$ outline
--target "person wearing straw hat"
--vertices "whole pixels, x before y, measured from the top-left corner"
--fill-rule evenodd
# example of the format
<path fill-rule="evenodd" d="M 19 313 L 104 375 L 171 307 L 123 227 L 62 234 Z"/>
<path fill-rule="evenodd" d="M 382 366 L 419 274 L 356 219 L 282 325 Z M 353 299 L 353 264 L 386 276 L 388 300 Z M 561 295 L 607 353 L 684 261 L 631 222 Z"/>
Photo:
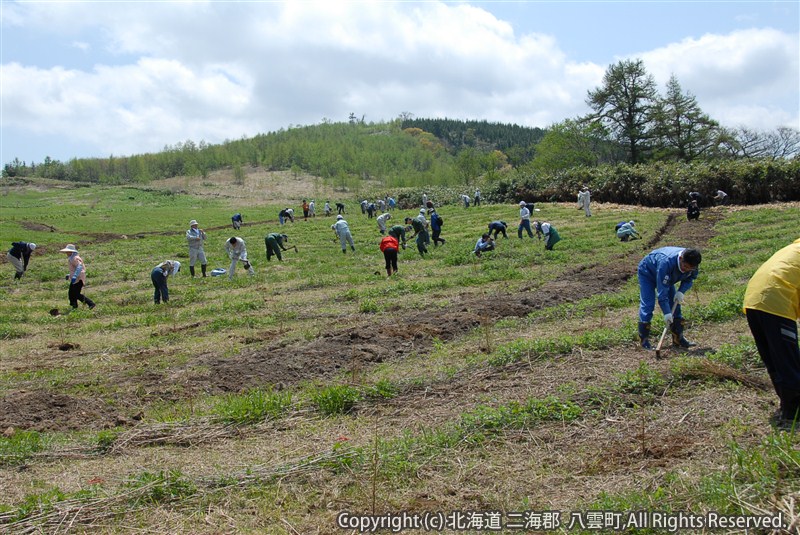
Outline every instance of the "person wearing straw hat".
<path fill-rule="evenodd" d="M 181 265 L 179 261 L 169 260 L 158 264 L 151 272 L 151 278 L 154 288 L 154 302 L 157 306 L 163 300 L 164 304 L 169 301 L 169 295 L 167 281 L 169 275 L 176 275 L 180 269 Z"/>
<path fill-rule="evenodd" d="M 16 271 L 14 279 L 16 280 L 21 279 L 27 269 L 30 257 L 32 253 L 36 248 L 36 243 L 21 242 L 12 242 L 12 248 L 8 251 L 7 256 L 8 261 L 13 265 Z"/>
<path fill-rule="evenodd" d="M 97 305 L 92 300 L 82 294 L 82 290 L 85 284 L 86 278 L 86 271 L 84 263 L 77 250 L 75 244 L 69 244 L 59 251 L 68 255 L 68 264 L 70 269 L 70 273 L 67 277 L 70 283 L 68 294 L 70 305 L 73 309 L 77 309 L 78 305 L 78 301 L 85 303 L 91 310 Z"/>
<path fill-rule="evenodd" d="M 191 276 L 195 278 L 195 262 L 200 259 L 202 273 L 202 277 L 206 277 L 207 260 L 205 255 L 203 246 L 207 236 L 203 230 L 198 228 L 198 222 L 194 219 L 189 222 L 190 226 L 186 233 L 186 237 L 189 248 L 189 267 Z"/>

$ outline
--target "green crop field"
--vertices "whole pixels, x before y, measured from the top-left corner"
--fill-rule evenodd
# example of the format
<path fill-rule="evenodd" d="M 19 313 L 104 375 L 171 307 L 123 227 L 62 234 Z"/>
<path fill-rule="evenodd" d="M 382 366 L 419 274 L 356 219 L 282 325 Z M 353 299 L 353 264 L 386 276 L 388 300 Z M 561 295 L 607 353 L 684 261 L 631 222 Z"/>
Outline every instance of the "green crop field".
<path fill-rule="evenodd" d="M 781 516 L 784 532 L 799 532 L 800 443 L 795 432 L 775 430 L 768 421 L 778 403 L 740 310 L 746 282 L 763 261 L 799 236 L 797 203 L 708 209 L 698 222 L 687 222 L 682 211 L 597 203 L 589 219 L 571 203 L 538 204 L 534 217 L 553 223 L 563 238 L 551 252 L 539 240 L 516 237 L 516 205 L 442 206 L 444 244 L 421 258 L 412 240 L 400 254 L 399 273 L 386 278 L 377 223 L 360 212 L 357 199 L 306 183 L 316 197 L 317 217 L 303 220 L 297 182 L 289 195 L 260 195 L 245 185 L 216 188 L 186 181 L 178 187 L 79 187 L 54 182 L 5 186 L 0 197 L 0 244 L 24 240 L 38 244 L 25 277 L 16 282 L 9 262 L 0 267 L 0 532 L 313 533 L 358 532 L 359 515 L 379 515 L 387 533 L 403 512 L 446 521 L 442 531 L 482 532 L 497 521 L 505 532 L 524 517 L 529 532 L 593 532 L 601 510 L 604 524 L 633 512 Z M 663 245 L 694 246 L 704 251 L 700 274 L 684 308 L 694 349 L 665 351 L 661 360 L 637 347 L 637 263 L 646 252 Z M 234 277 L 190 277 L 185 233 L 192 218 L 207 232 L 208 269 L 229 266 L 223 243 L 233 235 L 245 239 L 255 275 L 239 267 Z M 98 304 L 68 312 L 66 255 L 57 252 L 68 243 L 76 244 L 88 268 L 86 294 Z M 342 253 L 321 207 L 328 200 L 344 202 L 357 251 Z M 170 303 L 155 306 L 149 274 L 158 263 L 171 259 L 184 264 L 179 274 L 169 278 Z M 493 219 L 509 222 L 509 238 L 478 259 L 470 251 Z M 282 262 L 266 261 L 264 239 L 269 232 L 285 232 L 290 238 Z M 614 237 L 614 223 L 633 218 L 644 239 L 623 243 Z M 296 222 L 279 226 L 277 213 L 291 202 Z M 418 208 L 394 210 L 390 226 L 418 213 Z M 234 232 L 229 217 L 241 211 L 246 225 Z M 661 533 L 657 526 L 640 526 L 638 533 Z"/>

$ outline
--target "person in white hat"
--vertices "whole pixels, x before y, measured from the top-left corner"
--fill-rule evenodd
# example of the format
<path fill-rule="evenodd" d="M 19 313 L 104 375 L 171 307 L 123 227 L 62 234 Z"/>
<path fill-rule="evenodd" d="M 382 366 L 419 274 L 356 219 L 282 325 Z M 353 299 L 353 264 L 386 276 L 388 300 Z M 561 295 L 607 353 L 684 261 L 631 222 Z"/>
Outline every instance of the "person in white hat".
<path fill-rule="evenodd" d="M 203 229 L 199 229 L 197 221 L 193 219 L 189 222 L 191 228 L 187 230 L 186 234 L 189 250 L 189 267 L 191 276 L 195 277 L 195 264 L 198 259 L 201 264 L 202 277 L 206 277 L 207 260 L 204 251 L 204 242 L 206 239 L 206 235 Z"/>
<path fill-rule="evenodd" d="M 387 228 L 387 221 L 391 219 L 391 215 L 388 211 L 376 217 L 376 221 L 381 235 L 385 235 Z"/>
<path fill-rule="evenodd" d="M 68 255 L 68 264 L 70 269 L 70 273 L 67 277 L 70 283 L 69 292 L 68 294 L 70 305 L 75 310 L 78 306 L 78 301 L 85 303 L 91 310 L 97 305 L 92 300 L 82 294 L 82 290 L 85 284 L 86 278 L 86 271 L 84 263 L 77 250 L 74 244 L 69 244 L 59 251 Z"/>
<path fill-rule="evenodd" d="M 225 242 L 226 252 L 231 260 L 231 264 L 228 273 L 229 280 L 232 280 L 236 266 L 239 261 L 243 262 L 245 270 L 248 270 L 249 275 L 254 275 L 255 273 L 253 268 L 247 257 L 247 252 L 245 242 L 241 237 L 232 237 Z"/>
<path fill-rule="evenodd" d="M 21 242 L 12 242 L 12 248 L 8 251 L 7 256 L 8 261 L 13 265 L 16 271 L 14 279 L 16 280 L 21 279 L 27 269 L 30 257 L 32 253 L 36 248 L 36 243 Z"/>
<path fill-rule="evenodd" d="M 162 300 L 166 304 L 169 300 L 169 293 L 167 283 L 168 275 L 176 275 L 180 269 L 181 265 L 179 261 L 169 260 L 161 263 L 154 268 L 151 273 L 151 278 L 154 288 L 154 303 L 159 305 Z"/>
<path fill-rule="evenodd" d="M 518 227 L 518 238 L 522 240 L 522 232 L 524 228 L 530 238 L 535 238 L 531 228 L 530 219 L 531 212 L 527 207 L 527 203 L 524 201 L 520 201 L 519 205 L 520 207 L 520 221 Z"/>
<path fill-rule="evenodd" d="M 624 242 L 628 241 L 632 239 L 640 239 L 641 237 L 637 230 L 635 228 L 635 222 L 631 220 L 619 226 L 617 230 L 617 236 L 620 240 Z"/>
<path fill-rule="evenodd" d="M 591 195 L 589 190 L 587 186 L 583 185 L 578 195 L 578 209 L 584 209 L 586 217 L 591 217 L 590 201 Z"/>

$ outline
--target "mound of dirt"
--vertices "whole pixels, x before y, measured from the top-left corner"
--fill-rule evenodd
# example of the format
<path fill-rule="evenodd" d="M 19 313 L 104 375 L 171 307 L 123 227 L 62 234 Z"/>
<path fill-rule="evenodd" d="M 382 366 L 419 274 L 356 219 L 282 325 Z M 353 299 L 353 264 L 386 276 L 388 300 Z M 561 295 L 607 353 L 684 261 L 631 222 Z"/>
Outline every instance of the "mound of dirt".
<path fill-rule="evenodd" d="M 0 399 L 0 429 L 10 428 L 40 431 L 90 429 L 104 429 L 127 423 L 127 419 L 105 403 L 96 399 L 79 398 L 47 391 L 20 391 L 8 393 L 4 398 Z"/>

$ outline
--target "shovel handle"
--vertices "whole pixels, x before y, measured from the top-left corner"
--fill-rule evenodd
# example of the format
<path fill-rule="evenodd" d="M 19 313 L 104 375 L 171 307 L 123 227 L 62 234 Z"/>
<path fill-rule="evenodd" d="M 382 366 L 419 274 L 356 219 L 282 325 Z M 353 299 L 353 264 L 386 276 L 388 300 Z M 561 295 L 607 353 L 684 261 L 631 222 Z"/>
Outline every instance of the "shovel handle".
<path fill-rule="evenodd" d="M 656 349 L 656 358 L 660 358 L 660 351 L 665 337 L 668 330 L 669 330 L 670 324 L 666 324 L 663 331 Z M 678 304 L 677 301 L 674 301 L 673 306 L 671 310 L 671 314 L 675 315 L 674 314 Z"/>

